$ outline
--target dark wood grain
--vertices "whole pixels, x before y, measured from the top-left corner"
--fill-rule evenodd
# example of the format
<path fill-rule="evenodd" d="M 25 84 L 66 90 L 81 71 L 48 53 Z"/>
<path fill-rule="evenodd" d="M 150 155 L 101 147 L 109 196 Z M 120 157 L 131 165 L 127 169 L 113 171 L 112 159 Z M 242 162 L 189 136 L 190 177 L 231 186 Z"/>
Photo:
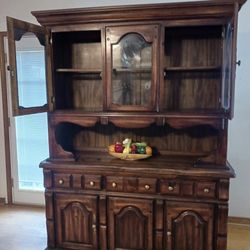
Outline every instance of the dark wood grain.
<path fill-rule="evenodd" d="M 234 7 L 235 0 L 225 0 L 219 1 L 213 0 L 211 1 L 198 1 L 194 3 L 175 3 L 152 5 L 153 4 L 144 5 L 142 9 L 140 6 L 121 6 L 89 8 L 65 10 L 37 11 L 33 11 L 32 13 L 42 25 L 50 26 L 63 25 L 67 25 L 97 22 L 116 22 L 123 21 L 128 19 L 132 21 L 146 21 L 166 19 L 188 19 L 194 15 L 192 14 L 196 12 L 196 16 L 205 18 L 210 17 L 226 17 L 232 15 Z M 240 1 L 240 6 L 243 5 L 245 1 Z"/>
<path fill-rule="evenodd" d="M 58 109 L 81 109 L 87 111 L 102 111 L 103 98 L 102 73 L 102 67 L 101 34 L 99 30 L 91 30 L 89 31 L 79 31 L 72 34 L 67 32 L 57 33 L 53 34 L 53 47 L 54 45 L 53 55 L 55 70 L 55 79 L 56 107 Z"/>
<path fill-rule="evenodd" d="M 111 198 L 108 201 L 109 211 L 108 215 L 109 223 L 109 232 L 110 242 L 109 249 L 135 249 L 152 249 L 153 244 L 152 235 L 153 228 L 152 227 L 153 218 L 152 217 L 152 201 L 148 200 L 144 200 Z"/>
<path fill-rule="evenodd" d="M 50 47 L 51 71 L 54 77 L 50 89 L 54 93 L 53 112 L 49 112 L 49 130 L 50 158 L 39 165 L 44 169 L 46 193 L 48 237 L 48 249 L 123 249 L 226 250 L 227 234 L 226 230 L 229 192 L 229 179 L 235 177 L 235 172 L 227 161 L 228 119 L 232 116 L 234 95 L 235 61 L 238 12 L 245 0 L 212 0 L 196 2 L 141 5 L 62 10 L 36 11 L 32 13 L 42 25 L 51 30 L 52 43 Z M 127 161 L 114 158 L 108 154 L 108 146 L 129 137 L 134 141 L 146 141 L 153 149 L 153 156 L 145 160 L 137 161 Z M 137 58 L 130 67 L 121 64 L 121 43 L 132 34 L 140 37 L 146 47 L 137 54 L 126 55 Z M 116 94 L 115 90 L 131 79 L 130 96 Z"/>
<path fill-rule="evenodd" d="M 213 219 L 212 221 L 214 211 L 213 210 L 213 206 L 204 204 L 191 204 L 180 203 L 167 203 L 167 213 L 166 226 L 167 230 L 166 235 L 166 244 L 168 249 L 172 249 L 177 250 L 181 249 L 185 250 L 192 249 L 197 250 L 204 249 L 213 250 L 213 238 L 210 236 L 213 231 Z"/>
<path fill-rule="evenodd" d="M 70 198 L 66 195 L 56 194 L 56 202 L 57 206 L 56 213 L 56 221 L 58 230 L 57 233 L 57 242 L 60 247 L 68 248 L 97 249 L 97 227 L 96 223 L 97 209 L 97 201 L 95 196 L 83 196 L 75 195 Z"/>
<path fill-rule="evenodd" d="M 158 59 L 158 43 L 159 29 L 158 25 L 148 25 L 144 26 L 136 25 L 131 26 L 120 26 L 110 27 L 106 28 L 106 86 L 107 106 L 108 110 L 117 111 L 131 111 L 135 110 L 142 111 L 148 111 L 156 109 L 156 92 L 158 76 L 157 77 Z M 126 35 L 131 34 L 137 34 L 142 37 L 145 42 L 150 44 L 151 48 L 151 57 L 153 58 L 148 58 L 147 64 L 151 64 L 151 71 L 153 72 L 146 77 L 146 81 L 150 83 L 150 91 L 146 97 L 140 97 L 140 93 L 146 89 L 141 87 L 139 91 L 133 88 L 133 84 L 130 83 L 131 87 L 131 92 L 134 93 L 132 98 L 135 99 L 132 104 L 120 103 L 115 102 L 115 96 L 116 92 L 113 90 L 122 88 L 121 83 L 125 82 L 121 79 L 121 75 L 117 76 L 116 75 L 119 71 L 115 67 L 113 71 L 113 64 L 120 59 L 115 57 L 116 55 L 114 52 L 114 45 L 118 44 L 122 39 Z M 135 81 L 135 87 L 142 84 L 143 85 L 147 83 L 141 83 L 144 76 L 138 75 L 139 82 Z M 119 73 L 129 73 L 123 70 Z M 116 78 L 112 74 L 114 71 Z M 143 99 L 146 99 L 144 104 Z M 142 73 L 140 69 L 138 72 Z M 126 83 L 129 80 L 125 80 Z M 148 69 L 148 65 L 146 68 Z"/>

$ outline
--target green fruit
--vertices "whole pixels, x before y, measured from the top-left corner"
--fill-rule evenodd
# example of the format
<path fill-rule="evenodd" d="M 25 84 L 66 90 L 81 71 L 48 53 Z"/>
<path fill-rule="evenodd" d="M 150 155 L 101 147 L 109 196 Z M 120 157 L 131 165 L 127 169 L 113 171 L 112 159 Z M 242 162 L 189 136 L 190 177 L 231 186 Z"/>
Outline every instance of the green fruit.
<path fill-rule="evenodd" d="M 147 143 L 145 142 L 135 142 L 137 143 L 133 143 L 138 147 L 146 147 L 147 145 Z"/>
<path fill-rule="evenodd" d="M 140 154 L 145 154 L 146 152 L 146 148 L 143 146 L 137 146 L 137 152 Z"/>

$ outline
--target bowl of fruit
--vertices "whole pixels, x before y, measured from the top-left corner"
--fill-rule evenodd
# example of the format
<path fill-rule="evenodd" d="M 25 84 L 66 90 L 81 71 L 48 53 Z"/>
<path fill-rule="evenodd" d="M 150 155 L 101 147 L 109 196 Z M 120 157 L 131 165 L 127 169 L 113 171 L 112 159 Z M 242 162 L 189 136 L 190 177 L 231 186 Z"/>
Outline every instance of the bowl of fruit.
<path fill-rule="evenodd" d="M 120 142 L 116 142 L 116 143 L 109 146 L 108 149 L 109 154 L 117 158 L 124 160 L 136 160 L 145 159 L 152 156 L 152 148 L 149 146 L 148 146 L 146 142 L 132 142 L 132 140 L 128 138 L 126 138 L 122 143 Z"/>

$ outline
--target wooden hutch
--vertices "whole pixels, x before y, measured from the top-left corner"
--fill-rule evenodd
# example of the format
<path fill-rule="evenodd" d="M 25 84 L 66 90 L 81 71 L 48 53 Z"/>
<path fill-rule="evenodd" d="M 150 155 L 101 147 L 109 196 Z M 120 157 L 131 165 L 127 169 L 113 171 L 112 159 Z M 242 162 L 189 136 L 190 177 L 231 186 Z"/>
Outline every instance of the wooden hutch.
<path fill-rule="evenodd" d="M 227 228 L 229 181 L 235 174 L 227 159 L 227 139 L 228 121 L 233 115 L 234 87 L 236 63 L 237 17 L 244 0 L 222 0 L 163 4 L 41 11 L 32 12 L 42 27 L 8 17 L 10 60 L 14 114 L 21 115 L 48 111 L 50 158 L 41 163 L 44 173 L 48 243 L 47 249 L 151 250 L 227 250 Z M 44 47 L 46 62 L 47 103 L 34 107 L 21 105 L 16 67 L 15 46 L 26 35 L 33 33 Z M 107 146 L 129 137 L 136 141 L 146 141 L 153 149 L 153 157 L 140 161 L 127 161 L 114 158 L 107 153 Z"/>

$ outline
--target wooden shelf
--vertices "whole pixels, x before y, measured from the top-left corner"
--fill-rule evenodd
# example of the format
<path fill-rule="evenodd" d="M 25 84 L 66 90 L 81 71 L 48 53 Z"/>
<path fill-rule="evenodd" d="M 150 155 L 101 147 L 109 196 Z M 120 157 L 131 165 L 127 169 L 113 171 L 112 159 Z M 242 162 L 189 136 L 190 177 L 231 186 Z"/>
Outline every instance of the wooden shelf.
<path fill-rule="evenodd" d="M 101 74 L 102 72 L 102 70 L 100 69 L 90 69 L 74 68 L 60 68 L 56 69 L 56 72 L 67 73 L 73 73 L 88 74 Z"/>
<path fill-rule="evenodd" d="M 152 70 L 152 68 L 114 68 L 113 71 L 115 73 L 127 73 L 125 72 L 134 73 L 150 73 Z"/>
<path fill-rule="evenodd" d="M 163 126 L 167 124 L 176 129 L 182 129 L 195 126 L 204 125 L 208 125 L 213 127 L 216 129 L 221 129 L 223 125 L 224 114 L 206 114 L 182 113 L 184 114 L 176 113 L 145 113 L 141 114 L 135 113 L 123 113 L 123 114 L 112 112 L 83 112 L 80 110 L 59 110 L 54 112 L 50 113 L 50 122 L 55 126 L 63 122 L 67 122 L 74 123 L 79 125 L 88 127 L 93 126 L 98 122 L 104 125 L 111 123 L 118 127 L 127 128 L 144 128 L 149 126 L 155 123 L 159 126 Z"/>
<path fill-rule="evenodd" d="M 163 70 L 166 72 L 177 72 L 182 71 L 186 72 L 195 71 L 213 71 L 217 70 L 216 71 L 221 69 L 221 66 L 197 66 L 195 67 L 168 67 Z"/>

